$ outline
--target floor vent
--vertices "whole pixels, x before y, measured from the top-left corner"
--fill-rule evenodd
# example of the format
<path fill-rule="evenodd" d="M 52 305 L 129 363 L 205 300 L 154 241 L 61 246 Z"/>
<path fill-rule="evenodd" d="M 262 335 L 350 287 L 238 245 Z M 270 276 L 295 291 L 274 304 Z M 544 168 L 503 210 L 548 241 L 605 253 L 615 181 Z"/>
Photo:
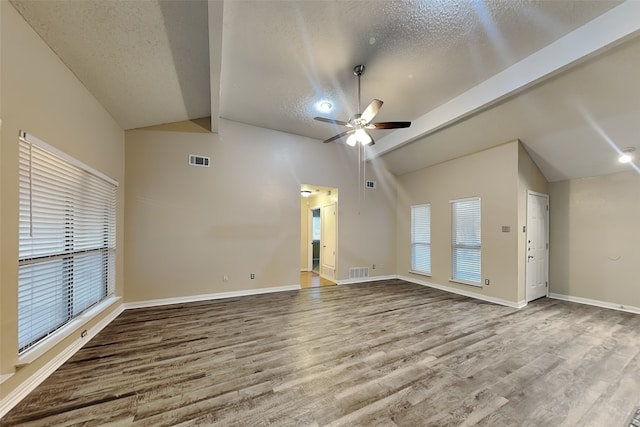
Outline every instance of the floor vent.
<path fill-rule="evenodd" d="M 351 279 L 369 277 L 369 268 L 367 267 L 353 267 L 349 269 L 349 278 Z"/>

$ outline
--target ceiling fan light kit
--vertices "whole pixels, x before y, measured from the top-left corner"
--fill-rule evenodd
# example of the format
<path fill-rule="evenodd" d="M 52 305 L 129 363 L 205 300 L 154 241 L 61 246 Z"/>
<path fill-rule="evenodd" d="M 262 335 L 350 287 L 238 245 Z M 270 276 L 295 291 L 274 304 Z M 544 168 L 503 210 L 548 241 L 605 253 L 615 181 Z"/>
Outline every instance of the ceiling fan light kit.
<path fill-rule="evenodd" d="M 343 121 L 321 117 L 314 117 L 315 120 L 351 128 L 322 142 L 327 143 L 332 142 L 347 136 L 346 144 L 350 146 L 355 146 L 358 142 L 363 146 L 376 144 L 368 131 L 378 129 L 391 129 L 406 128 L 411 125 L 411 121 L 389 122 L 382 122 L 372 123 L 372 121 L 378 113 L 384 101 L 373 99 L 361 113 L 361 77 L 365 71 L 365 66 L 361 64 L 355 66 L 353 70 L 354 75 L 358 77 L 358 113 L 353 115 L 348 121 Z"/>

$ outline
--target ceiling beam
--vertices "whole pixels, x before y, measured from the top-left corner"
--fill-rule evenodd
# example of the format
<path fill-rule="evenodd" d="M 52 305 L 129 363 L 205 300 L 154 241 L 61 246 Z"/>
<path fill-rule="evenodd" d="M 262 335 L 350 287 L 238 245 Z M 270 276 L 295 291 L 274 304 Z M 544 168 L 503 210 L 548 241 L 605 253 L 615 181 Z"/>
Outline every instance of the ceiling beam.
<path fill-rule="evenodd" d="M 442 129 L 472 115 L 576 65 L 581 62 L 640 34 L 640 1 L 628 0 L 522 60 L 458 96 L 414 120 L 410 128 L 396 131 L 377 141 L 375 145 L 367 150 L 367 161 Z"/>
<path fill-rule="evenodd" d="M 215 0 L 208 0 L 208 19 L 209 41 L 209 55 L 211 114 L 211 132 L 218 133 L 220 110 L 220 83 L 222 55 L 223 12 L 223 1 Z"/>

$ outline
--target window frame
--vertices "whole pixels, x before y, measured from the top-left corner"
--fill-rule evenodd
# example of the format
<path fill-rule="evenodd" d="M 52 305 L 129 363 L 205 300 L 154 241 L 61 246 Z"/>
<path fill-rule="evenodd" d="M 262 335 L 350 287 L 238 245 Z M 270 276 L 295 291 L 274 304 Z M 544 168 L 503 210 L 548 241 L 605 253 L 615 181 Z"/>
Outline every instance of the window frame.
<path fill-rule="evenodd" d="M 469 197 L 460 199 L 450 200 L 451 210 L 451 282 L 459 283 L 478 287 L 482 287 L 482 205 L 480 197 Z M 476 220 L 479 228 L 471 234 L 477 234 L 478 243 L 462 242 L 457 242 L 457 225 L 460 219 L 456 215 L 456 203 L 477 202 L 477 218 L 473 218 L 474 223 Z M 474 251 L 478 252 L 477 257 L 478 261 L 477 268 L 477 281 L 472 278 L 466 277 L 462 277 L 456 273 L 460 270 L 457 265 L 458 256 L 456 254 L 458 250 Z"/>
<path fill-rule="evenodd" d="M 28 133 L 19 131 L 19 199 L 20 211 L 18 241 L 18 316 L 17 320 L 18 338 L 16 345 L 18 352 L 18 366 L 30 363 L 74 331 L 119 300 L 115 295 L 116 267 L 116 230 L 117 192 L 118 182 Z M 45 293 L 58 287 L 63 296 L 47 303 L 60 315 L 34 326 L 35 321 L 29 314 L 35 301 L 33 297 L 20 295 L 22 290 L 39 288 Z M 39 202 L 38 209 L 48 210 L 53 206 L 58 208 L 57 225 L 41 229 L 58 231 L 58 243 L 43 250 L 43 243 L 33 234 L 39 217 L 34 208 Z M 48 281 L 30 278 L 30 269 L 51 270 L 49 263 L 60 263 L 60 274 Z M 69 191 L 75 186 L 90 195 L 89 199 L 75 194 L 75 200 L 61 201 L 67 197 L 55 192 L 59 188 Z M 45 191 L 37 185 L 46 180 L 58 181 Z M 29 339 L 21 338 L 21 327 L 26 328 Z M 44 204 L 44 198 L 56 199 L 49 204 Z M 102 204 L 97 207 L 93 205 L 96 200 Z M 96 220 L 92 223 L 82 222 L 88 219 Z M 98 196 L 91 191 L 103 191 Z M 21 312 L 21 303 L 25 311 Z"/>
<path fill-rule="evenodd" d="M 423 275 L 431 277 L 432 267 L 431 235 L 431 203 L 424 203 L 426 204 L 410 205 L 410 214 L 411 216 L 410 225 L 411 255 L 411 264 L 410 271 L 411 273 Z M 418 242 L 416 234 L 415 221 L 417 211 L 425 208 L 429 209 L 428 210 L 427 218 L 428 217 L 427 233 L 428 241 L 424 241 Z M 425 270 L 420 269 L 415 263 L 416 248 L 421 247 L 428 249 L 428 268 Z"/>

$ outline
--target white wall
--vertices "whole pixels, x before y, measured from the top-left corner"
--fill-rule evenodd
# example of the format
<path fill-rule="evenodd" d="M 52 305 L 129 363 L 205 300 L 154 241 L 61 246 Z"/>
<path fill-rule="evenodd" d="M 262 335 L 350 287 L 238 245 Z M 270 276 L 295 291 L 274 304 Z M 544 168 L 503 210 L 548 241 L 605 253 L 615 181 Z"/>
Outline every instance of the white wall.
<path fill-rule="evenodd" d="M 638 280 L 638 267 L 640 263 L 640 251 L 638 247 L 640 240 L 640 175 L 634 171 L 550 183 L 550 291 L 558 294 L 640 308 L 640 288 Z"/>
<path fill-rule="evenodd" d="M 520 303 L 518 288 L 518 204 L 517 200 L 518 186 L 518 164 L 519 142 L 516 141 L 446 162 L 398 177 L 397 234 L 398 274 L 448 288 L 515 303 Z M 481 197 L 482 243 L 482 279 L 490 279 L 490 285 L 478 287 L 451 282 L 451 200 L 470 197 Z M 410 205 L 431 203 L 431 228 L 432 273 L 429 277 L 411 273 Z M 505 233 L 501 230 L 502 225 L 511 227 L 511 232 Z"/>
<path fill-rule="evenodd" d="M 300 185 L 306 183 L 338 188 L 340 195 L 338 215 L 338 280 L 348 277 L 348 267 L 375 264 L 377 275 L 395 274 L 395 187 L 392 176 L 374 167 L 369 168 L 370 177 L 377 180 L 380 188 L 367 193 L 367 198 L 358 202 L 357 157 L 353 149 L 340 144 L 323 144 L 319 141 L 229 121 L 221 120 L 219 134 L 195 133 L 149 130 L 126 131 L 126 205 L 126 301 L 140 301 L 299 284 L 301 228 Z M 190 167 L 187 163 L 188 153 L 211 156 L 211 168 Z M 256 273 L 256 280 L 250 280 L 250 273 Z"/>
<path fill-rule="evenodd" d="M 8 1 L 0 1 L 0 46 L 2 61 L 0 71 L 0 84 L 3 93 L 0 101 L 3 123 L 1 131 L 0 164 L 1 197 L 0 214 L 0 333 L 0 374 L 12 374 L 18 357 L 17 339 L 18 197 L 18 131 L 22 130 L 30 133 L 120 182 L 117 198 L 117 237 L 118 243 L 116 281 L 116 295 L 123 295 L 123 256 L 122 245 L 124 233 L 124 132 L 104 109 L 22 18 Z M 80 333 L 72 335 L 32 363 L 16 370 L 14 375 L 0 385 L 0 400 L 17 389 L 40 368 L 60 354 Z M 95 319 L 82 327 L 89 328 L 101 319 Z"/>

